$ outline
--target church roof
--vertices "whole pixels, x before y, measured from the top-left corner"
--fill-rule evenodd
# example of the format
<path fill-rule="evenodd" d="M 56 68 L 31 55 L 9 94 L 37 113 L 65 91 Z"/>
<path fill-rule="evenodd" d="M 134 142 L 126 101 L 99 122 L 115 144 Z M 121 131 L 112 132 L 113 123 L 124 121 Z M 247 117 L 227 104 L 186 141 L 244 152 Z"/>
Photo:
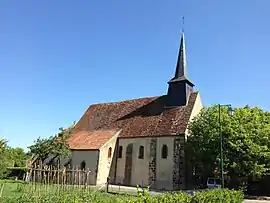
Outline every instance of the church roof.
<path fill-rule="evenodd" d="M 100 148 L 115 135 L 116 135 L 117 131 L 115 130 L 98 130 L 94 131 L 79 131 L 73 134 L 72 135 L 68 140 L 68 144 L 70 149 L 73 150 L 96 150 Z"/>
<path fill-rule="evenodd" d="M 109 135 L 105 132 L 115 132 L 115 130 L 122 130 L 118 137 L 123 138 L 147 137 L 160 136 L 165 136 L 183 134 L 185 133 L 194 105 L 196 99 L 198 95 L 198 92 L 192 92 L 190 95 L 187 105 L 174 108 L 165 108 L 166 104 L 166 95 L 155 97 L 150 97 L 130 100 L 117 102 L 94 104 L 90 106 L 75 126 L 74 129 L 74 136 L 71 136 L 74 142 L 77 140 L 84 140 L 81 138 L 87 134 L 92 135 L 84 142 L 92 142 L 92 139 L 108 139 Z M 78 135 L 77 139 L 75 134 L 79 132 L 83 133 Z"/>

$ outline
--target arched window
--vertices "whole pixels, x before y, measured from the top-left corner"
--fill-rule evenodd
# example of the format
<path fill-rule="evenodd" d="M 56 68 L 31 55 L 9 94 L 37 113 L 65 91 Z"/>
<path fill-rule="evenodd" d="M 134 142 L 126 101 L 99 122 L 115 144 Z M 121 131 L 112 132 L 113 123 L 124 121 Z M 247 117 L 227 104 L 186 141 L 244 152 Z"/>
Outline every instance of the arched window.
<path fill-rule="evenodd" d="M 80 168 L 81 170 L 85 170 L 86 164 L 85 160 L 84 162 L 83 160 L 80 165 Z"/>
<path fill-rule="evenodd" d="M 139 150 L 139 154 L 138 158 L 140 159 L 144 159 L 144 147 L 142 146 L 140 146 Z"/>
<path fill-rule="evenodd" d="M 111 158 L 112 154 L 112 150 L 111 146 L 108 150 L 108 158 Z"/>
<path fill-rule="evenodd" d="M 168 149 L 167 145 L 163 145 L 162 148 L 162 153 L 161 151 L 162 154 L 161 155 L 163 159 L 167 159 L 168 153 Z"/>
<path fill-rule="evenodd" d="M 118 154 L 118 158 L 122 158 L 122 154 L 123 148 L 121 145 L 119 148 Z"/>

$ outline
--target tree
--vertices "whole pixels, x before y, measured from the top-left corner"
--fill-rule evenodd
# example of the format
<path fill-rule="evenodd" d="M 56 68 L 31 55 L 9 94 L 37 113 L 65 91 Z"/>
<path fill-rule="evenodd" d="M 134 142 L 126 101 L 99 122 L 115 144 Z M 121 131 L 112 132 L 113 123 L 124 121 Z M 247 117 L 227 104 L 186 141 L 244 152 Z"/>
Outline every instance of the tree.
<path fill-rule="evenodd" d="M 270 168 L 270 112 L 266 112 L 257 107 L 253 108 L 246 106 L 243 108 L 236 108 L 233 116 L 229 116 L 225 107 L 221 109 L 221 121 L 223 141 L 224 159 L 224 171 L 231 175 L 233 177 L 258 177 L 269 174 Z M 220 166 L 220 142 L 218 116 L 218 110 L 216 105 L 208 108 L 203 108 L 199 115 L 193 119 L 189 126 L 190 135 L 187 142 L 187 150 L 190 157 L 190 161 L 199 168 L 203 168 L 204 174 L 206 176 L 213 175 L 214 171 Z"/>
<path fill-rule="evenodd" d="M 25 167 L 26 165 L 26 161 L 29 157 L 30 156 L 26 154 L 22 148 L 13 148 L 7 145 L 8 142 L 6 140 L 0 139 L 0 179 L 2 178 L 6 178 L 9 174 L 8 167 L 18 166 L 19 167 Z"/>
<path fill-rule="evenodd" d="M 7 142 L 5 139 L 0 139 L 0 153 L 3 151 L 6 146 Z"/>
<path fill-rule="evenodd" d="M 60 132 L 56 135 L 48 138 L 42 138 L 44 139 L 39 138 L 36 140 L 34 144 L 28 147 L 29 148 L 31 153 L 37 155 L 39 159 L 39 160 L 44 161 L 49 156 L 53 156 L 58 158 L 59 159 L 68 157 L 70 155 L 70 151 L 67 143 L 67 139 L 71 136 L 72 128 L 65 129 L 61 128 L 59 128 Z"/>
<path fill-rule="evenodd" d="M 12 165 L 15 167 L 25 167 L 26 165 L 26 161 L 30 158 L 29 154 L 28 154 L 23 150 L 25 149 L 20 148 L 16 147 L 18 148 L 13 148 L 8 146 L 5 151 L 6 156 L 11 162 L 12 160 Z"/>
<path fill-rule="evenodd" d="M 4 178 L 6 176 L 7 168 L 10 164 L 10 161 L 6 155 L 6 153 L 7 141 L 3 139 L 0 139 L 0 161 L 1 159 L 0 164 L 0 179 Z"/>

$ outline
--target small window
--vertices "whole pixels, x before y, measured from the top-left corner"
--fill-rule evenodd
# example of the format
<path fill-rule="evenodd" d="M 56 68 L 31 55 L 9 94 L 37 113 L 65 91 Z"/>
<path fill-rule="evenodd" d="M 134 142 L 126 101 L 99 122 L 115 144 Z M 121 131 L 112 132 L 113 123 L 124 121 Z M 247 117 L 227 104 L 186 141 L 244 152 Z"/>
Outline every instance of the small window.
<path fill-rule="evenodd" d="M 85 170 L 86 164 L 85 160 L 84 162 L 83 160 L 80 165 L 80 168 L 81 170 Z"/>
<path fill-rule="evenodd" d="M 118 154 L 118 158 L 122 158 L 122 154 L 123 148 L 121 145 L 119 148 Z"/>
<path fill-rule="evenodd" d="M 112 154 L 112 150 L 111 146 L 108 150 L 108 158 L 111 158 Z"/>
<path fill-rule="evenodd" d="M 161 155 L 163 159 L 167 159 L 168 153 L 168 149 L 167 145 L 163 145 L 162 148 L 162 154 Z"/>
<path fill-rule="evenodd" d="M 144 159 L 144 147 L 142 146 L 140 146 L 139 150 L 139 154 L 138 158 L 140 159 Z"/>

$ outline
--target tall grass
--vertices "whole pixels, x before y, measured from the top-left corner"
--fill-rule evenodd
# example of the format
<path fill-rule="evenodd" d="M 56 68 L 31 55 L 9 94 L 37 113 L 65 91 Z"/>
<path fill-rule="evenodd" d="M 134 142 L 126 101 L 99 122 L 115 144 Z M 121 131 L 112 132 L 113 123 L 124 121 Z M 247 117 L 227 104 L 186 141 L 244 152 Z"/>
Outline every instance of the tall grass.
<path fill-rule="evenodd" d="M 139 190 L 137 196 L 121 195 L 114 195 L 110 194 L 100 191 L 94 190 L 88 187 L 76 187 L 72 186 L 68 187 L 62 187 L 59 185 L 29 184 L 18 184 L 16 189 L 18 195 L 8 196 L 3 197 L 0 202 L 7 203 L 157 203 L 155 202 L 172 203 L 178 202 L 185 203 L 201 203 L 199 202 L 208 203 L 213 203 L 218 202 L 227 203 L 242 203 L 243 199 L 243 195 L 241 191 L 219 190 L 215 190 L 200 192 L 197 193 L 193 196 L 183 192 L 177 193 L 167 193 L 160 195 L 151 196 L 148 190 L 143 191 Z"/>
<path fill-rule="evenodd" d="M 25 203 L 36 203 L 40 202 L 53 203 L 70 203 L 79 202 L 77 203 L 84 202 L 109 202 L 117 196 L 110 195 L 106 193 L 95 190 L 89 187 L 79 187 L 69 186 L 61 187 L 61 185 L 55 185 L 33 184 L 17 184 L 16 191 L 17 191 L 16 195 L 7 195 L 3 196 L 0 202 L 6 203 L 18 203 L 16 202 Z"/>

